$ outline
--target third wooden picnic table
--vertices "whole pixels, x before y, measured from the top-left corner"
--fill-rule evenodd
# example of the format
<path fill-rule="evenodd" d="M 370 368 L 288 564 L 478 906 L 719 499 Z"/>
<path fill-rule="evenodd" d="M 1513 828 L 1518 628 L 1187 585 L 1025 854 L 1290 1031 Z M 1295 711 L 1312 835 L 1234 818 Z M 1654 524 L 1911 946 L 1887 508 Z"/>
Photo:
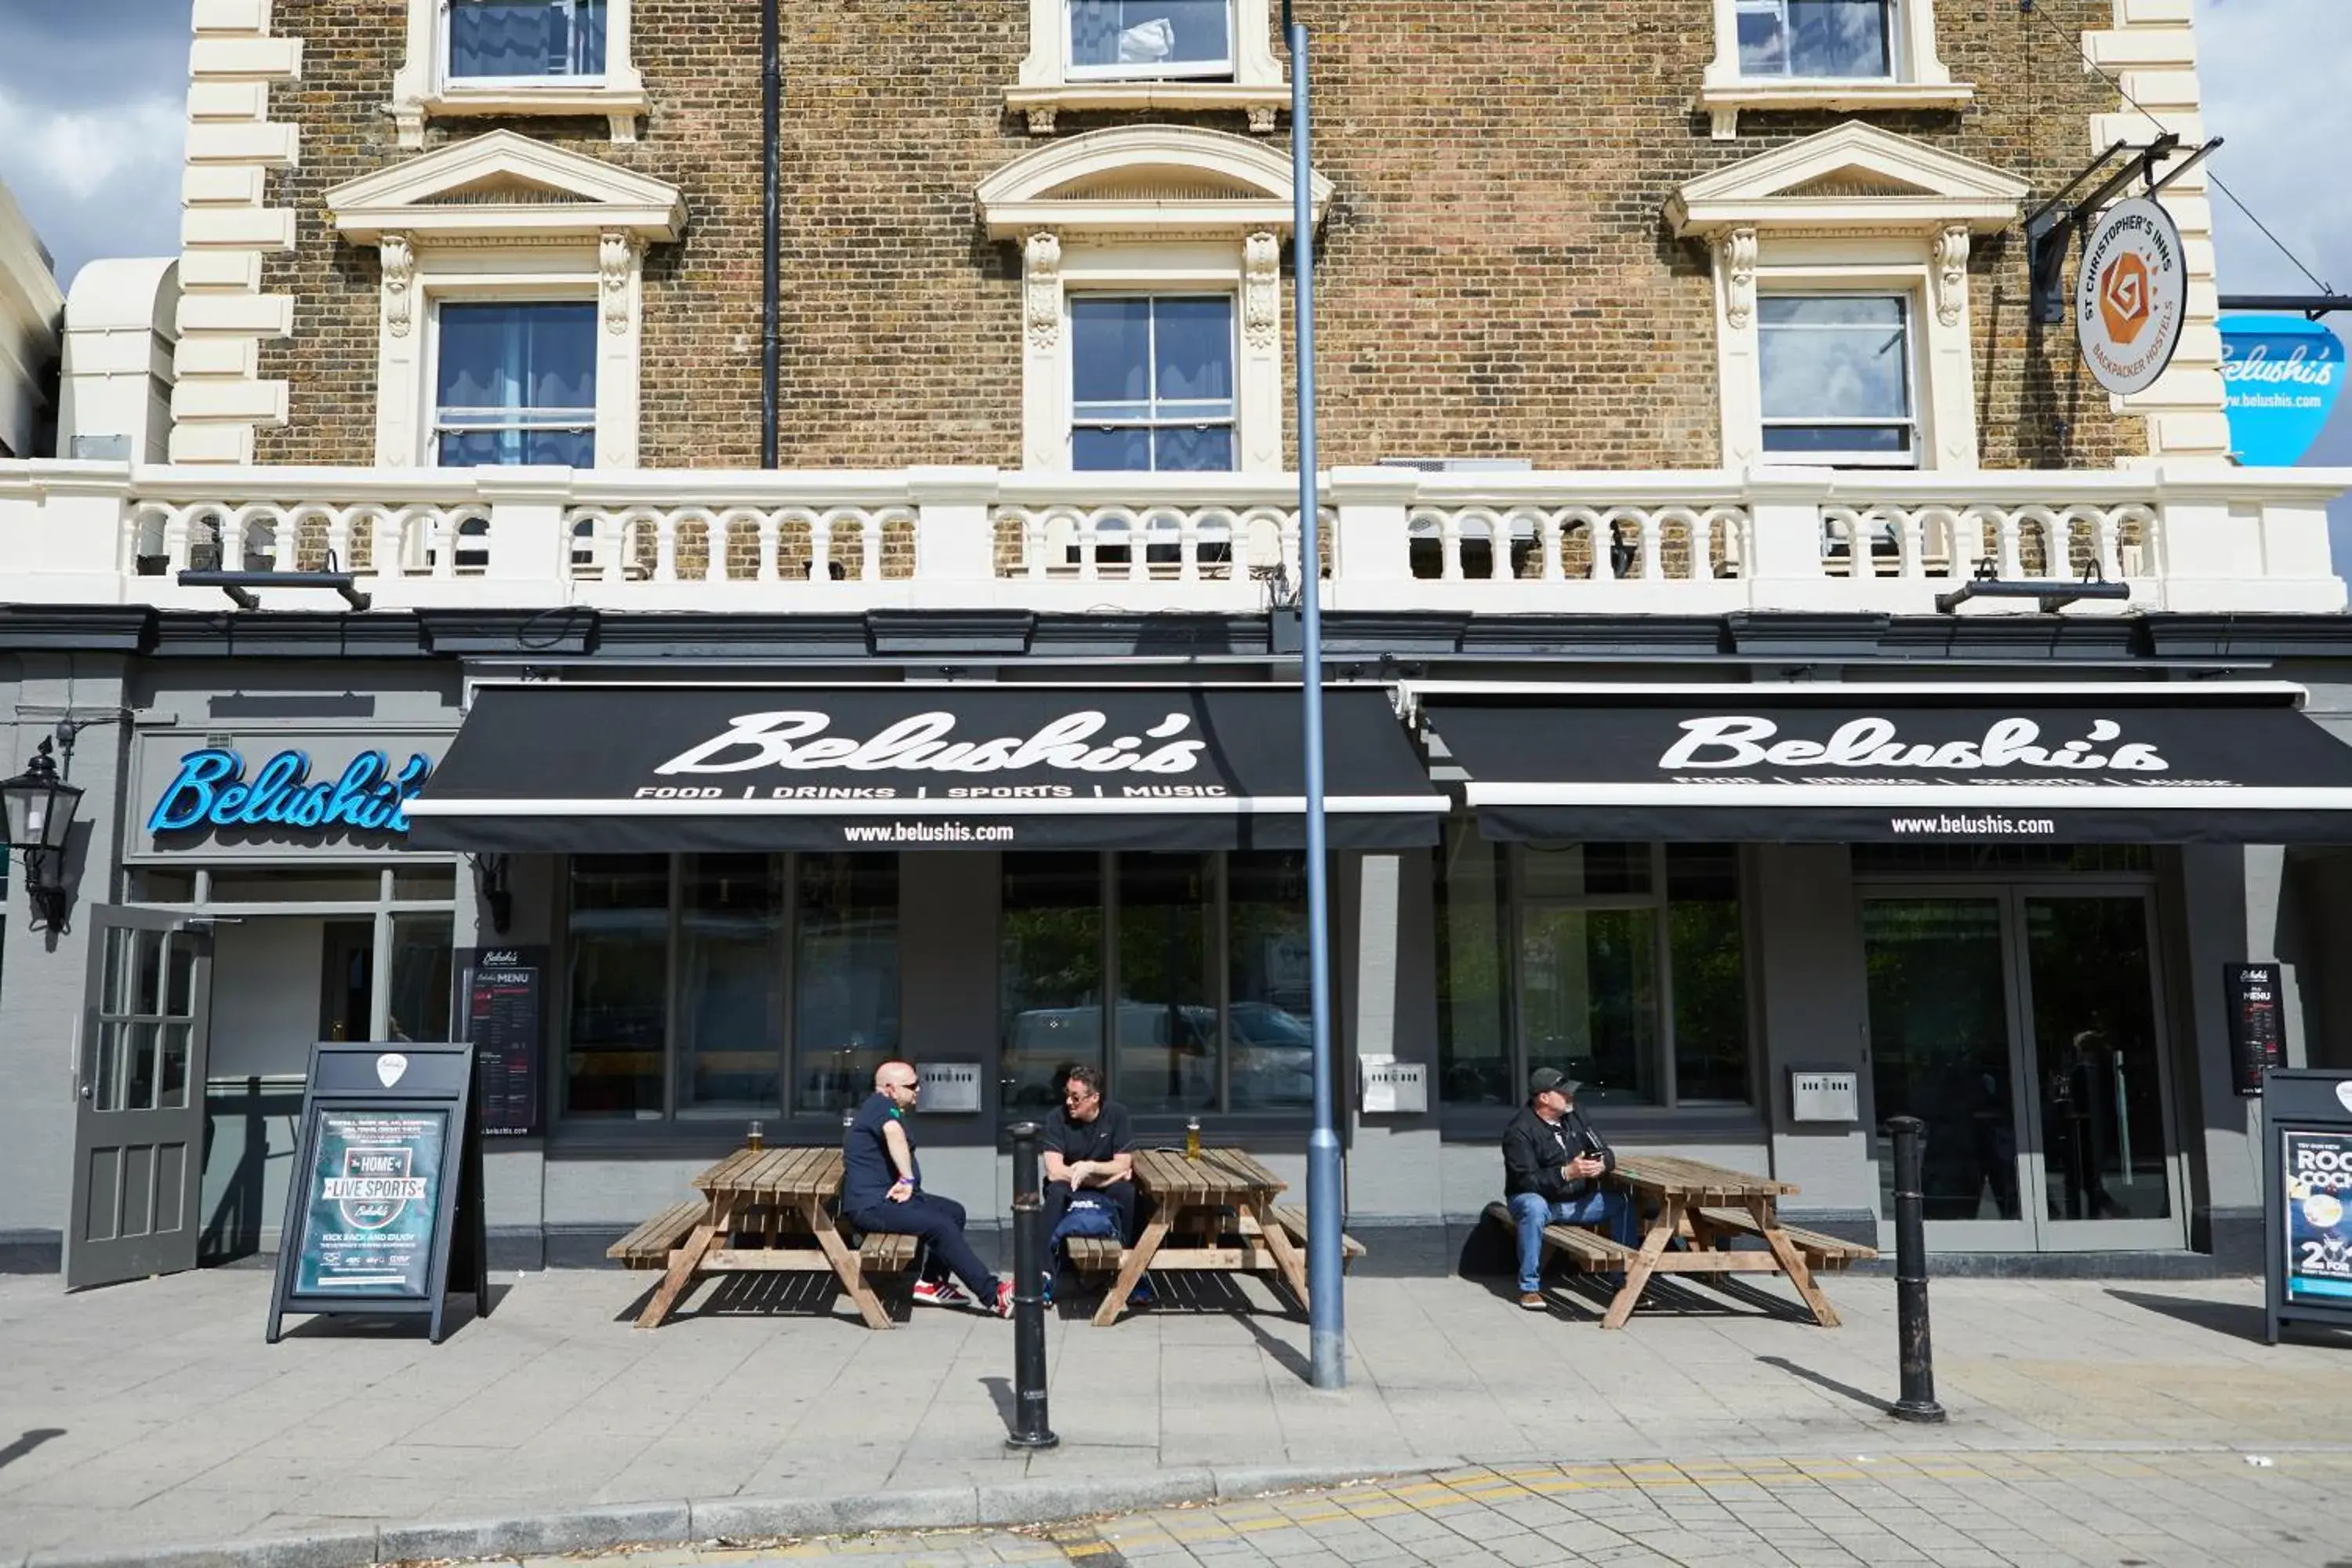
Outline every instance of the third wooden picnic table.
<path fill-rule="evenodd" d="M 1092 1320 L 1097 1327 L 1113 1324 L 1126 1309 L 1131 1292 L 1147 1270 L 1267 1271 L 1277 1276 L 1303 1305 L 1308 1298 L 1303 1213 L 1275 1205 L 1287 1184 L 1245 1151 L 1228 1148 L 1203 1148 L 1196 1160 L 1171 1150 L 1141 1150 L 1134 1157 L 1134 1181 L 1153 1209 L 1134 1247 L 1123 1252 L 1115 1281 Z M 1349 1240 L 1349 1256 L 1361 1254 L 1361 1247 Z"/>

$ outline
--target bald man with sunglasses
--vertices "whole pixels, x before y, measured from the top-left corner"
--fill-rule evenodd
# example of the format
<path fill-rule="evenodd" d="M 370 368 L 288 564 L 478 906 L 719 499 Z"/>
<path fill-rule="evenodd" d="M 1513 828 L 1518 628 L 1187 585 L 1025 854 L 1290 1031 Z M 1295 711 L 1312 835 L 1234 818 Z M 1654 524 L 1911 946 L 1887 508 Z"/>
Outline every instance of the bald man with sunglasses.
<path fill-rule="evenodd" d="M 845 1136 L 844 1217 L 860 1233 L 912 1235 L 923 1243 L 923 1258 L 913 1297 L 919 1305 L 972 1305 L 999 1316 L 1011 1316 L 1013 1284 L 1000 1279 L 975 1254 L 965 1236 L 966 1210 L 960 1203 L 924 1191 L 909 1118 L 919 1096 L 919 1078 L 913 1065 L 894 1059 L 877 1068 L 874 1091 L 857 1113 Z M 947 1276 L 962 1282 L 962 1291 Z"/>

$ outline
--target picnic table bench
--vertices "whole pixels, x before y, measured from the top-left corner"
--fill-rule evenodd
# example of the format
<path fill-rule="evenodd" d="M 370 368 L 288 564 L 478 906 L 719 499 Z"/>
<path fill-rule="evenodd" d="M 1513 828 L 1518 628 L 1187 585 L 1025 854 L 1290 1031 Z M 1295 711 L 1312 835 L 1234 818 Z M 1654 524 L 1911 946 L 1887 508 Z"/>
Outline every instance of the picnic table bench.
<path fill-rule="evenodd" d="M 1838 1270 L 1878 1256 L 1874 1247 L 1778 1222 L 1777 1200 L 1801 1190 L 1792 1184 L 1675 1156 L 1620 1157 L 1611 1182 L 1628 1190 L 1639 1212 L 1651 1211 L 1640 1246 L 1628 1246 L 1580 1225 L 1551 1224 L 1543 1232 L 1545 1258 L 1559 1257 L 1580 1271 L 1621 1273 L 1625 1277 L 1602 1321 L 1603 1328 L 1622 1329 L 1654 1275 L 1685 1274 L 1708 1279 L 1741 1272 L 1784 1273 L 1816 1322 L 1824 1327 L 1837 1327 L 1840 1320 L 1811 1278 L 1815 1269 Z M 1517 1229 L 1507 1203 L 1490 1204 L 1486 1213 L 1511 1233 Z M 1729 1244 L 1739 1237 L 1759 1240 L 1763 1248 L 1736 1249 Z"/>
<path fill-rule="evenodd" d="M 1248 1153 L 1240 1150 L 1203 1148 L 1196 1161 L 1172 1150 L 1143 1150 L 1135 1154 L 1133 1178 L 1151 1212 L 1133 1248 L 1108 1238 L 1073 1238 L 1066 1243 L 1072 1271 L 1117 1274 L 1092 1321 L 1108 1327 L 1125 1311 L 1129 1296 L 1147 1270 L 1202 1270 L 1271 1273 L 1304 1304 L 1309 1300 L 1305 1257 L 1307 1225 L 1304 1209 L 1273 1202 L 1287 1185 Z M 1360 1241 L 1342 1236 L 1343 1268 L 1366 1253 Z"/>
<path fill-rule="evenodd" d="M 740 1149 L 693 1178 L 701 1197 L 680 1203 L 643 1223 L 607 1249 L 607 1257 L 629 1268 L 664 1269 L 664 1279 L 637 1321 L 639 1328 L 656 1328 L 700 1278 L 719 1272 L 831 1271 L 869 1327 L 892 1328 L 893 1321 L 869 1282 L 870 1276 L 899 1274 L 913 1267 L 917 1238 L 898 1234 L 869 1234 L 852 1247 L 837 1212 L 844 1162 L 839 1148 Z"/>

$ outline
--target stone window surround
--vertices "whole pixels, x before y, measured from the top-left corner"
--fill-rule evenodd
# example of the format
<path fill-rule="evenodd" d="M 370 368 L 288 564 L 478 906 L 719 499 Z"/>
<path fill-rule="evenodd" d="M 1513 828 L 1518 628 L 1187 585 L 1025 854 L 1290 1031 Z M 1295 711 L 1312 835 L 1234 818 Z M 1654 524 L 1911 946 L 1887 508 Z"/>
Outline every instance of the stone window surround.
<path fill-rule="evenodd" d="M 991 174 L 978 188 L 979 211 L 991 237 L 1022 245 L 1024 355 L 1022 467 L 1031 470 L 1068 471 L 1073 395 L 1068 298 L 1073 291 L 1228 293 L 1236 298 L 1236 471 L 1283 471 L 1280 250 L 1293 222 L 1288 158 L 1242 136 L 1188 128 L 1133 125 L 1095 132 L 1039 148 Z M 1155 185 L 1153 195 L 1062 195 L 1065 188 L 1097 189 L 1123 174 Z M 1225 194 L 1182 196 L 1161 184 L 1188 179 Z M 1318 222 L 1330 198 L 1328 179 L 1314 174 L 1314 212 Z"/>
<path fill-rule="evenodd" d="M 407 247 L 408 236 L 386 235 L 378 248 L 385 272 L 383 332 L 380 339 L 376 465 L 393 468 L 436 467 L 433 429 L 438 379 L 438 307 L 445 302 L 522 303 L 600 300 L 595 371 L 595 467 L 600 469 L 636 468 L 639 390 L 639 247 L 630 237 L 616 234 L 604 241 L 562 246 L 464 248 Z M 619 287 L 612 288 L 601 261 L 610 250 Z M 407 249 L 406 277 L 402 281 L 397 259 Z"/>
<path fill-rule="evenodd" d="M 446 0 L 404 0 L 406 15 L 404 59 L 393 79 L 390 108 L 401 148 L 423 148 L 426 121 L 436 118 L 558 116 L 607 117 L 613 141 L 630 143 L 637 141 L 637 118 L 647 111 L 646 93 L 631 52 L 631 0 L 606 0 L 605 69 L 601 77 L 471 82 L 451 82 L 445 74 Z"/>
<path fill-rule="evenodd" d="M 1055 131 L 1057 112 L 1092 110 L 1173 112 L 1244 110 L 1252 132 L 1267 135 L 1276 130 L 1277 112 L 1286 108 L 1291 98 L 1286 72 L 1271 47 L 1271 0 L 1231 0 L 1234 75 L 1231 81 L 1095 77 L 1073 80 L 1066 76 L 1068 0 L 1028 0 L 1031 47 L 1021 65 L 1015 85 L 1005 89 L 1006 108 L 1024 116 L 1031 134 L 1046 136 Z"/>
<path fill-rule="evenodd" d="M 596 468 L 637 467 L 645 248 L 650 244 L 677 239 L 684 226 L 683 203 L 675 186 L 500 129 L 345 184 L 326 194 L 331 223 L 348 241 L 377 249 L 380 274 L 376 465 L 394 468 L 429 467 L 436 304 L 451 297 L 479 300 L 596 300 Z M 517 199 L 454 201 L 440 198 L 500 183 L 514 186 Z"/>
<path fill-rule="evenodd" d="M 1853 121 L 1830 131 L 1696 178 L 1680 187 L 1667 204 L 1667 221 L 1679 237 L 1706 239 L 1713 252 L 1722 463 L 1732 468 L 1765 463 L 1756 300 L 1760 292 L 1898 292 L 1909 300 L 1914 327 L 1911 342 L 1922 468 L 1966 469 L 1979 467 L 1968 264 L 1973 237 L 1999 232 L 2015 221 L 2028 184 L 1997 169 Z"/>
<path fill-rule="evenodd" d="M 1936 47 L 1935 0 L 1885 0 L 1895 10 L 1893 75 L 1886 79 L 1743 77 L 1738 56 L 1737 0 L 1712 0 L 1717 52 L 1703 73 L 1697 105 L 1710 113 L 1713 139 L 1735 139 L 1740 110 L 1959 110 L 1973 100 L 1974 85 L 1953 81 Z"/>

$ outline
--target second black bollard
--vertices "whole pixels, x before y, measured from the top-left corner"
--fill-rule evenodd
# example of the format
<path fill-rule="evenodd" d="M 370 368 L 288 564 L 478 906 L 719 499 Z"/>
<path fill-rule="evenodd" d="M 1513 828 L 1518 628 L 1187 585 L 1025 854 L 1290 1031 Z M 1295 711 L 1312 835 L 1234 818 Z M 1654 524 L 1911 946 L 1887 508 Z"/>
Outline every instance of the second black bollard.
<path fill-rule="evenodd" d="M 1037 1123 L 1021 1122 L 1013 1127 L 1013 1175 L 1014 1382 L 1015 1419 L 1006 1445 L 1024 1449 L 1051 1448 L 1059 1443 L 1049 1426 L 1045 1337 L 1041 1173 Z"/>
<path fill-rule="evenodd" d="M 1899 1419 L 1924 1423 L 1944 1423 L 1948 1415 L 1935 1398 L 1924 1234 L 1923 1147 L 1924 1122 L 1916 1117 L 1892 1117 L 1886 1124 L 1893 1142 L 1898 1334 L 1902 1394 L 1891 1412 Z"/>

